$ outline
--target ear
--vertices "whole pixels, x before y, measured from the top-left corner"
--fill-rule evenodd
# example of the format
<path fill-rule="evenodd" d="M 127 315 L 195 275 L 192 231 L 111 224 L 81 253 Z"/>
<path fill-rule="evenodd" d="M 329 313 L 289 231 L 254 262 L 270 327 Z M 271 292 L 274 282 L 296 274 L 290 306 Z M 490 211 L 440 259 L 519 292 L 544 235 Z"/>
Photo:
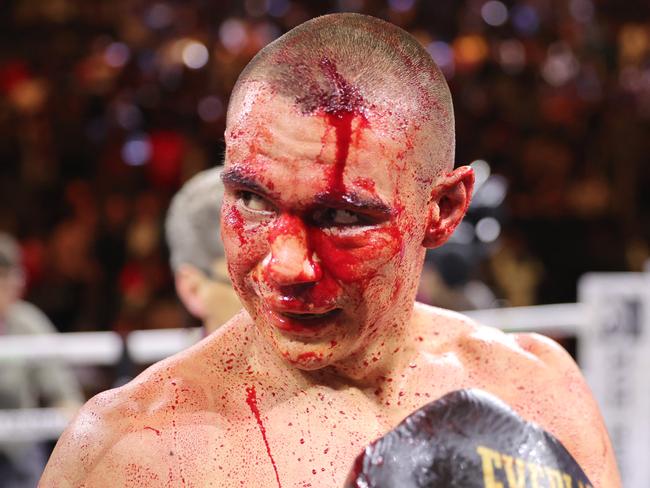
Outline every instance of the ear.
<path fill-rule="evenodd" d="M 206 319 L 206 308 L 202 298 L 202 290 L 205 285 L 207 278 L 203 272 L 194 266 L 189 264 L 182 264 L 175 273 L 175 284 L 177 293 L 187 310 L 194 316 L 202 320 Z"/>
<path fill-rule="evenodd" d="M 438 247 L 445 243 L 451 235 L 464 216 L 470 204 L 474 182 L 474 173 L 472 168 L 468 166 L 462 166 L 441 178 L 432 191 L 430 202 L 430 207 L 423 245 L 428 248 Z"/>

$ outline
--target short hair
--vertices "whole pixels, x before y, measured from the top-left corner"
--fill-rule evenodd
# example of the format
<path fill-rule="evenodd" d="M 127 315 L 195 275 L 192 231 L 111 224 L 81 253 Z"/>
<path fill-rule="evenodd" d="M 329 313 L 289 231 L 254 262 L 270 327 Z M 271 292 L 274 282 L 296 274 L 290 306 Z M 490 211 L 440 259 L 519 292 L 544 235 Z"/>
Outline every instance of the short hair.
<path fill-rule="evenodd" d="M 0 270 L 6 271 L 11 270 L 15 270 L 22 271 L 22 254 L 18 242 L 10 235 L 0 231 Z"/>
<path fill-rule="evenodd" d="M 172 199 L 165 222 L 166 239 L 170 250 L 170 265 L 175 273 L 182 264 L 191 264 L 209 275 L 215 259 L 225 256 L 220 233 L 220 212 L 223 198 L 224 188 L 221 179 L 221 168 L 213 168 L 199 173 L 187 181 Z"/>
<path fill-rule="evenodd" d="M 227 122 L 228 126 L 243 103 L 247 84 L 259 82 L 269 84 L 274 93 L 292 100 L 305 113 L 313 113 L 320 109 L 371 109 L 396 117 L 404 127 L 414 124 L 426 129 L 427 134 L 437 135 L 437 140 L 428 150 L 437 172 L 453 166 L 455 143 L 453 106 L 449 89 L 442 73 L 424 47 L 410 34 L 397 26 L 373 17 L 359 14 L 346 13 L 327 15 L 310 20 L 293 29 L 260 51 L 242 72 L 233 90 L 228 110 Z"/>

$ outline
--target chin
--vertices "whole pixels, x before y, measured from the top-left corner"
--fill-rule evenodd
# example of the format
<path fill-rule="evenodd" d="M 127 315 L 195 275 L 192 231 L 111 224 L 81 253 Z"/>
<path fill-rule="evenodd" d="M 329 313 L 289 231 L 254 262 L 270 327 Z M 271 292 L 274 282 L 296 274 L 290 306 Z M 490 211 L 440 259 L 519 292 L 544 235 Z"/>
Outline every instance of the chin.
<path fill-rule="evenodd" d="M 304 371 L 313 371 L 325 368 L 339 360 L 344 353 L 344 347 L 335 340 L 329 340 L 322 342 L 303 342 L 303 341 L 280 336 L 275 336 L 272 341 L 275 349 L 287 364 Z"/>

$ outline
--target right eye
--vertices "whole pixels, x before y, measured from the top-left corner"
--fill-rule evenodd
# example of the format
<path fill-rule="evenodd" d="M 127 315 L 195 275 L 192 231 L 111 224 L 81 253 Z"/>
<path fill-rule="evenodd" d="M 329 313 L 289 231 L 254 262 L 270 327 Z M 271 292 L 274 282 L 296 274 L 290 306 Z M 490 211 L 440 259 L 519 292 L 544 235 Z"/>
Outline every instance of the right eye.
<path fill-rule="evenodd" d="M 313 216 L 313 219 L 316 224 L 322 227 L 350 227 L 370 225 L 373 221 L 363 214 L 344 209 L 329 208 L 316 211 Z"/>
<path fill-rule="evenodd" d="M 238 200 L 245 208 L 251 211 L 256 212 L 272 212 L 275 210 L 273 205 L 266 199 L 255 193 L 246 191 L 239 191 L 237 194 Z"/>

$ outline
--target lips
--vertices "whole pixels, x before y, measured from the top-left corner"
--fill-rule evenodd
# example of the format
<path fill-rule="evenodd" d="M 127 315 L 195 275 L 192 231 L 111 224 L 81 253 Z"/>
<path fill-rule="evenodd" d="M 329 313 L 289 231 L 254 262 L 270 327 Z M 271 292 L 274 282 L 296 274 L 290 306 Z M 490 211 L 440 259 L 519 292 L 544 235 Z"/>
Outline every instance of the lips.
<path fill-rule="evenodd" d="M 303 321 L 307 323 L 321 319 L 332 318 L 339 313 L 341 309 L 336 308 L 325 312 L 318 313 L 308 312 L 284 312 L 279 311 L 278 313 L 290 319 L 295 320 Z"/>
<path fill-rule="evenodd" d="M 315 313 L 313 312 L 305 312 L 273 310 L 269 311 L 270 318 L 275 326 L 282 331 L 297 335 L 315 337 L 322 333 L 331 326 L 336 324 L 336 320 L 342 312 L 342 308 L 336 308 L 327 311 Z"/>

